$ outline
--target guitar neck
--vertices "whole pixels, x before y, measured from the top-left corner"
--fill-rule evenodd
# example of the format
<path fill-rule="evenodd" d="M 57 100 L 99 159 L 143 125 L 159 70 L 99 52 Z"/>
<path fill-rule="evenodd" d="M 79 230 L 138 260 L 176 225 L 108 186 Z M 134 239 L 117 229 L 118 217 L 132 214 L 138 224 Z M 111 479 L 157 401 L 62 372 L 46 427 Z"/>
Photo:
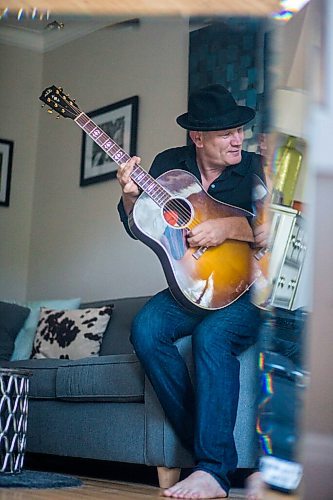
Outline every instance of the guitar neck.
<path fill-rule="evenodd" d="M 129 160 L 130 156 L 112 139 L 92 120 L 83 112 L 74 119 L 74 120 L 85 133 L 119 166 Z M 131 178 L 138 186 L 142 190 L 160 206 L 162 207 L 171 197 L 167 190 L 160 185 L 156 180 L 139 165 L 135 164 L 131 174 Z"/>

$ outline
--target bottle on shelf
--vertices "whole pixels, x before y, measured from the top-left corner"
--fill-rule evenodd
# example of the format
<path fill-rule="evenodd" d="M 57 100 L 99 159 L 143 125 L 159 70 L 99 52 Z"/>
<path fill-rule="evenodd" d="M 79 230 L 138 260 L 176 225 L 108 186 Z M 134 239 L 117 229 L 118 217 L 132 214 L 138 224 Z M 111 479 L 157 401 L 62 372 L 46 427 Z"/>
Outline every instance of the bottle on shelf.
<path fill-rule="evenodd" d="M 288 136 L 286 143 L 277 149 L 275 160 L 276 166 L 276 175 L 273 186 L 272 202 L 276 204 L 280 204 L 288 206 L 291 206 L 294 200 L 294 195 L 302 161 L 302 154 L 296 147 L 298 139 L 293 136 Z"/>

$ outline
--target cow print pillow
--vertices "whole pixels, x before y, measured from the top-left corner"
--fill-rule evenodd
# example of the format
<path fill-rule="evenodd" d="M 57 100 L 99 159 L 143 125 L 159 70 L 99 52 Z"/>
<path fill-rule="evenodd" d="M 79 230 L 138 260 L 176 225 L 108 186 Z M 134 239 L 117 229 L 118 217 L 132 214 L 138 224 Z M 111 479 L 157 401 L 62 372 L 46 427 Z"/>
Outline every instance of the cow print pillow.
<path fill-rule="evenodd" d="M 31 358 L 37 358 L 78 359 L 93 356 L 98 356 L 103 336 L 111 316 L 112 312 L 112 305 L 99 308 L 95 308 L 72 310 L 52 310 L 48 308 L 41 308 L 39 320 L 34 342 Z"/>

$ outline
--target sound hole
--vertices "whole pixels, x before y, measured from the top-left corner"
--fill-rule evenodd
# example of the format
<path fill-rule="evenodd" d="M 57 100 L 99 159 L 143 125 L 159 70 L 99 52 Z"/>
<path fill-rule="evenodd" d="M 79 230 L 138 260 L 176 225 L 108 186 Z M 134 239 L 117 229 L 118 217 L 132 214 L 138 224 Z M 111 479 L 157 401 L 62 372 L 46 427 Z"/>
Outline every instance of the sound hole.
<path fill-rule="evenodd" d="M 183 228 L 187 226 L 190 222 L 192 217 L 192 208 L 190 204 L 186 199 L 182 198 L 173 198 L 166 202 L 163 208 L 163 216 L 167 224 L 172 227 L 177 228 Z"/>

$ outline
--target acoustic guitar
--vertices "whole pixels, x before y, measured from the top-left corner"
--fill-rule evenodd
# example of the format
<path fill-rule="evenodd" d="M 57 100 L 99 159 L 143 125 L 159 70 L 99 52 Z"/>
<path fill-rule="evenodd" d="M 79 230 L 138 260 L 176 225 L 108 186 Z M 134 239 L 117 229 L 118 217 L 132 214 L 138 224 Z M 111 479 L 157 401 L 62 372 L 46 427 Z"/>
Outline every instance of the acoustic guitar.
<path fill-rule="evenodd" d="M 136 164 L 130 176 L 142 191 L 129 218 L 129 225 L 133 235 L 151 248 L 157 255 L 162 265 L 170 289 L 175 298 L 184 306 L 191 309 L 199 308 L 209 310 L 219 309 L 227 306 L 244 294 L 262 273 L 259 265 L 260 259 L 256 258 L 257 251 L 246 242 L 235 240 L 227 240 L 220 246 L 191 248 L 187 243 L 187 234 L 197 225 L 209 219 L 233 217 L 247 217 L 253 214 L 247 211 L 213 199 L 203 188 L 198 180 L 190 173 L 179 169 L 167 172 L 155 179 L 140 166 Z M 51 86 L 43 91 L 40 99 L 61 116 L 72 119 L 118 166 L 131 158 L 122 148 L 85 114 L 69 96 L 64 94 L 62 88 Z"/>

